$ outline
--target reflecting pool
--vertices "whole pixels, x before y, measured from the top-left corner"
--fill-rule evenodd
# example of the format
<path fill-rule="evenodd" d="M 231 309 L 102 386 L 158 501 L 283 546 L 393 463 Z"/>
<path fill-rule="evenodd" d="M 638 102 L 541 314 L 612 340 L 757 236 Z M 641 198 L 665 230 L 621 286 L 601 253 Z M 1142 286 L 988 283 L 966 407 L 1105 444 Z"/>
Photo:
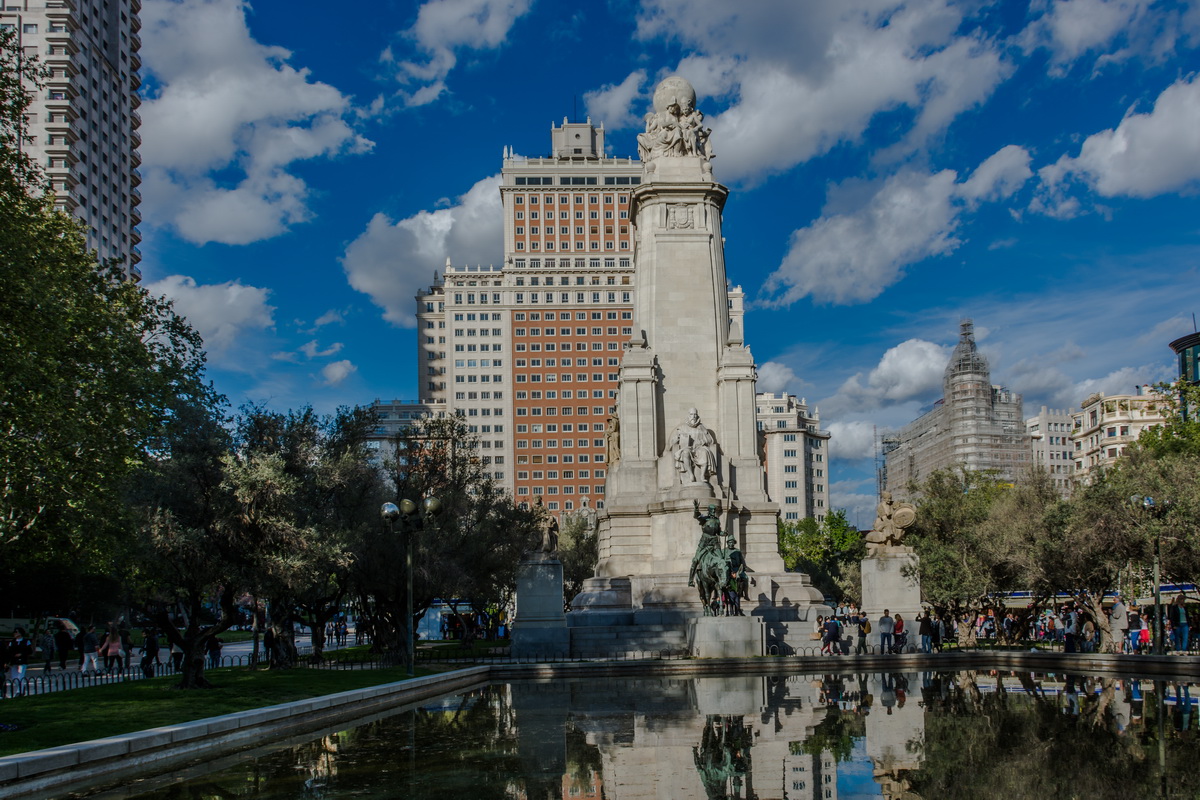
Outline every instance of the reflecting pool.
<path fill-rule="evenodd" d="M 1200 796 L 1197 685 L 1113 676 L 1005 672 L 912 672 L 741 677 L 593 679 L 493 684 L 311 738 L 243 754 L 181 777 L 146 781 L 103 797 L 178 798 L 465 798 L 655 800 L 730 798 L 846 800 L 850 798 L 1126 798 Z"/>

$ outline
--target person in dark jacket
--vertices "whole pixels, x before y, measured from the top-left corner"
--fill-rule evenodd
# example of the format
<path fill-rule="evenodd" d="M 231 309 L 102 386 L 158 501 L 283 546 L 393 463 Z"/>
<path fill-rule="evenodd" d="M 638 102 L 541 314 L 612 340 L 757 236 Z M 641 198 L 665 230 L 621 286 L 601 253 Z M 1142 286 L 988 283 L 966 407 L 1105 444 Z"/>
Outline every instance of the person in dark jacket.
<path fill-rule="evenodd" d="M 7 645 L 7 651 L 8 679 L 15 697 L 24 694 L 26 671 L 29 661 L 34 657 L 34 646 L 27 636 L 25 629 L 21 627 L 16 627 L 12 638 Z"/>
<path fill-rule="evenodd" d="M 158 661 L 160 646 L 157 633 L 153 628 L 146 628 L 143 632 L 142 657 L 140 663 L 140 667 L 145 677 L 150 678 L 154 676 Z"/>
<path fill-rule="evenodd" d="M 54 635 L 54 643 L 60 670 L 66 670 L 66 663 L 70 653 L 73 648 L 73 639 L 65 623 L 60 620 L 57 623 L 58 628 Z"/>

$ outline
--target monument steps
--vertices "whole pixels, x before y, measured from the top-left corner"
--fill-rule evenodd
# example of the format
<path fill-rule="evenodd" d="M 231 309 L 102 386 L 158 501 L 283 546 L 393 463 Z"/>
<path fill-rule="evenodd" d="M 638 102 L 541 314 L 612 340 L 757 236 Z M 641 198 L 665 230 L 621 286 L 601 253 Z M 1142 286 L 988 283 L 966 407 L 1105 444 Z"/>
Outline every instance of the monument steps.
<path fill-rule="evenodd" d="M 592 626 L 571 628 L 571 651 L 573 655 L 604 653 L 639 652 L 666 650 L 681 650 L 687 647 L 686 626 L 646 625 L 626 626 Z"/>

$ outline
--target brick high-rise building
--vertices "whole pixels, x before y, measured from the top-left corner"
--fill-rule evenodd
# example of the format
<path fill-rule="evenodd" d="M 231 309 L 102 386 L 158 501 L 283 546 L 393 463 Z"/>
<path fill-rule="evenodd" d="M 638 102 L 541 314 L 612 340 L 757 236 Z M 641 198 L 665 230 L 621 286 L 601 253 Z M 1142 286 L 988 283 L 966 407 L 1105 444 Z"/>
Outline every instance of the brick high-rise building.
<path fill-rule="evenodd" d="M 521 502 L 542 496 L 548 509 L 556 512 L 603 506 L 606 424 L 613 409 L 623 343 L 632 336 L 634 278 L 629 193 L 641 180 L 642 164 L 635 158 L 613 158 L 604 152 L 604 127 L 566 121 L 551 128 L 552 150 L 548 156 L 520 157 L 505 149 L 501 191 L 504 219 L 503 264 L 458 267 L 448 262 L 438 281 L 417 295 L 419 396 L 423 403 L 445 402 L 479 437 L 480 456 L 493 465 L 493 476 Z"/>
<path fill-rule="evenodd" d="M 137 280 L 140 235 L 136 227 L 140 222 L 139 127 L 140 12 L 142 0 L 5 0 L 0 6 L 0 27 L 15 30 L 24 53 L 37 56 L 50 72 L 45 85 L 36 92 L 29 113 L 29 135 L 26 150 L 44 170 L 58 206 L 86 223 L 88 248 L 96 250 L 101 260 L 122 259 L 128 274 Z"/>

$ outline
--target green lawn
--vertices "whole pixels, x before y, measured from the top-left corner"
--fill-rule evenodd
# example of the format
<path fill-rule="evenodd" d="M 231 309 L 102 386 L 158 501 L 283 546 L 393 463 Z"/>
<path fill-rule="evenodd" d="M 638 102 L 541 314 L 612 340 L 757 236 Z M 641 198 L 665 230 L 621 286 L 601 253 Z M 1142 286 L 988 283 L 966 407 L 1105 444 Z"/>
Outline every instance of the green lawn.
<path fill-rule="evenodd" d="M 162 726 L 402 680 L 406 677 L 403 668 L 333 671 L 302 669 L 276 671 L 239 669 L 216 669 L 205 673 L 217 688 L 184 692 L 173 688 L 178 679 L 169 677 L 59 692 L 42 696 L 0 701 L 0 722 L 18 726 L 18 731 L 0 731 L 0 756 L 112 736 Z M 417 675 L 432 674 L 433 670 L 416 669 Z"/>

